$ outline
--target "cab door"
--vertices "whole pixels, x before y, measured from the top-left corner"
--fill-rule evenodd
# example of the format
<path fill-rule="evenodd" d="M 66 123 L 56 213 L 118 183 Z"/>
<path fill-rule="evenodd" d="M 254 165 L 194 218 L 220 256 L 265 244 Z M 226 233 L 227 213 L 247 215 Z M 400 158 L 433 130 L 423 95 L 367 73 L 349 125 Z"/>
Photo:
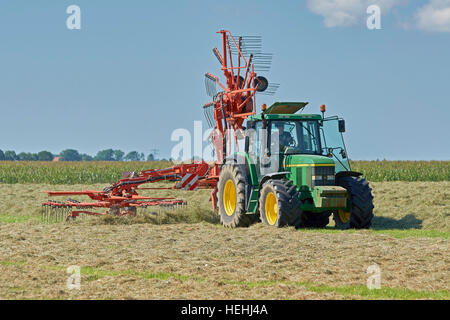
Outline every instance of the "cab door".
<path fill-rule="evenodd" d="M 321 132 L 321 142 L 323 147 L 324 153 L 332 156 L 335 162 L 335 173 L 343 171 L 349 171 L 351 170 L 346 148 L 343 137 L 343 133 L 345 130 L 342 125 L 342 119 L 339 119 L 336 115 L 336 117 L 325 118 L 322 123 Z"/>

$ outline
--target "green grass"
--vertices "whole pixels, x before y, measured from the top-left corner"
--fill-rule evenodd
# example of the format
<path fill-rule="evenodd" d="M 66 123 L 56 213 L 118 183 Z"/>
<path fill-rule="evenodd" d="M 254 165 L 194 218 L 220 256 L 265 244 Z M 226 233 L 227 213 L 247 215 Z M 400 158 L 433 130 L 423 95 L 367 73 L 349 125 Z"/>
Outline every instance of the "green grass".
<path fill-rule="evenodd" d="M 309 291 L 320 293 L 335 293 L 343 296 L 347 298 L 352 298 L 356 297 L 376 299 L 401 299 L 405 300 L 422 299 L 450 299 L 450 294 L 448 290 L 426 291 L 421 291 L 402 288 L 394 288 L 386 287 L 379 289 L 369 289 L 365 286 L 361 285 L 333 286 L 325 285 L 319 285 L 309 282 L 281 281 L 274 280 L 252 281 L 244 281 L 224 279 L 220 281 L 225 284 L 243 286 L 251 288 L 258 287 L 271 287 L 279 285 L 287 285 L 306 288 Z M 113 277 L 126 275 L 144 279 L 152 279 L 165 280 L 176 279 L 182 281 L 193 281 L 200 282 L 211 281 L 205 277 L 183 275 L 175 273 L 160 272 L 156 273 L 132 270 L 107 270 L 89 267 L 81 267 L 81 275 L 86 276 L 88 281 L 94 281 L 106 276 L 113 276 Z M 0 265 L 15 267 L 25 266 L 25 262 L 4 261 L 0 261 Z M 43 270 L 55 270 L 65 272 L 66 268 L 59 266 L 42 266 Z"/>
<path fill-rule="evenodd" d="M 118 276 L 127 275 L 145 279 L 157 279 L 161 280 L 176 279 L 183 281 L 186 281 L 190 279 L 200 280 L 200 278 L 192 276 L 187 276 L 173 273 L 161 272 L 155 273 L 130 270 L 117 271 L 113 270 L 106 270 L 100 269 L 93 267 L 88 266 L 86 267 L 81 267 L 80 269 L 81 275 L 84 275 L 88 277 L 87 281 L 94 281 L 107 276 Z M 43 268 L 47 270 L 54 270 L 63 271 L 67 270 L 63 267 L 57 266 L 44 266 Z"/>
<path fill-rule="evenodd" d="M 398 239 L 407 238 L 435 238 L 450 239 L 450 231 L 423 229 L 425 230 L 417 229 L 413 229 L 397 230 L 393 229 L 387 230 L 382 230 L 370 229 L 361 231 L 356 229 L 342 230 L 338 230 L 331 227 L 327 227 L 323 229 L 300 229 L 296 232 L 307 232 L 322 233 L 331 234 L 344 233 L 348 234 L 360 232 L 365 232 L 369 234 L 377 234 L 388 235 Z"/>
<path fill-rule="evenodd" d="M 144 170 L 165 168 L 174 165 L 169 161 L 143 162 L 46 162 L 24 161 L 0 161 L 0 183 L 9 184 L 21 183 L 70 184 L 89 184 L 102 183 L 109 184 L 120 179 L 123 171 L 135 171 L 139 172 Z M 450 181 L 450 161 L 351 161 L 352 170 L 362 172 L 367 180 L 374 182 L 383 181 Z"/>
<path fill-rule="evenodd" d="M 389 235 L 395 238 L 401 239 L 402 238 L 421 238 L 425 237 L 430 238 L 435 238 L 450 239 L 450 232 L 446 231 L 436 230 L 424 230 L 411 229 L 407 230 L 373 230 L 373 232 L 380 234 L 384 234 Z"/>
<path fill-rule="evenodd" d="M 21 223 L 31 221 L 39 221 L 39 218 L 34 216 L 28 216 L 14 215 L 4 214 L 0 214 L 0 223 Z"/>

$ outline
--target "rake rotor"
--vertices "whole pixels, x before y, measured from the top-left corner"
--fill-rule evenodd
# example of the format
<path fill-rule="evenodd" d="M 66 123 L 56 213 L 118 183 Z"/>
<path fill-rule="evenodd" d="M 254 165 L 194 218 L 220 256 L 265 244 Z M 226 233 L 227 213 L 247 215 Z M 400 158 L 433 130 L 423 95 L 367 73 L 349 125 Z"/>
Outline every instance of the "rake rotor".
<path fill-rule="evenodd" d="M 258 75 L 255 71 L 269 71 L 273 56 L 272 54 L 262 52 L 262 38 L 258 36 L 233 36 L 227 29 L 216 32 L 222 35 L 222 48 L 221 53 L 216 47 L 212 50 L 221 66 L 221 70 L 226 80 L 223 84 L 218 77 L 209 73 L 205 73 L 205 85 L 207 95 L 213 99 L 203 106 L 206 119 L 210 127 L 214 128 L 218 132 L 210 137 L 215 150 L 217 163 L 222 164 L 226 156 L 230 154 L 232 138 L 226 131 L 233 131 L 236 149 L 239 150 L 237 140 L 242 137 L 243 123 L 247 117 L 255 114 L 256 98 L 256 93 L 275 94 L 279 84 L 270 84 L 266 78 Z"/>
<path fill-rule="evenodd" d="M 49 197 L 60 196 L 87 196 L 93 201 L 87 202 L 82 202 L 75 200 L 69 200 L 62 202 L 50 200 L 42 204 L 42 220 L 45 222 L 67 221 L 72 220 L 81 215 L 100 216 L 106 215 L 123 216 L 136 216 L 139 208 L 143 211 L 150 207 L 156 207 L 160 210 L 173 209 L 187 205 L 186 201 L 169 197 L 146 197 L 137 195 L 137 190 L 169 189 L 195 190 L 198 188 L 209 188 L 214 185 L 215 180 L 207 177 L 210 170 L 209 164 L 200 161 L 199 163 L 183 164 L 165 169 L 143 171 L 138 174 L 132 174 L 131 177 L 124 178 L 101 191 L 92 190 L 78 191 L 46 191 Z M 175 186 L 167 188 L 137 188 L 143 184 L 156 182 L 161 181 L 176 181 Z M 92 211 L 95 209 L 102 209 L 102 212 Z"/>

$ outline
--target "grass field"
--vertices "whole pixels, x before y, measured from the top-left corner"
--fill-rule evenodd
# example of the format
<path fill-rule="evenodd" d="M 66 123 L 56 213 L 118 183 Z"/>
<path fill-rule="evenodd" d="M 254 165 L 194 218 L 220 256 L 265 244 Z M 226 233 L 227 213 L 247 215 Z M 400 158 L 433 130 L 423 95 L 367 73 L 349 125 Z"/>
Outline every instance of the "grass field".
<path fill-rule="evenodd" d="M 352 162 L 353 170 L 362 172 L 370 180 L 374 195 L 375 215 L 371 229 L 339 231 L 333 228 L 333 220 L 326 229 L 269 228 L 259 223 L 247 228 L 228 230 L 220 225 L 218 216 L 210 210 L 209 190 L 186 192 L 174 190 L 141 191 L 141 195 L 172 196 L 188 200 L 188 208 L 159 212 L 155 215 L 141 215 L 135 218 L 120 218 L 114 217 L 90 218 L 70 223 L 45 224 L 40 221 L 40 204 L 48 199 L 45 190 L 66 190 L 101 189 L 120 178 L 122 172 L 167 167 L 170 163 L 122 162 L 52 163 L 1 161 L 0 166 L 0 291 L 0 299 L 77 299 L 81 298 L 100 299 L 326 299 L 449 299 L 450 243 L 450 161 L 442 162 L 388 161 Z M 370 290 L 366 287 L 367 269 L 372 263 L 381 267 L 381 290 Z M 72 265 L 81 266 L 81 289 L 69 291 L 66 287 L 67 275 L 66 268 Z"/>
<path fill-rule="evenodd" d="M 358 299 L 450 299 L 449 287 L 450 251 L 450 182 L 396 182 L 371 182 L 375 198 L 375 216 L 372 230 L 337 231 L 333 229 L 333 222 L 325 229 L 316 229 L 270 228 L 258 223 L 249 228 L 227 229 L 221 226 L 216 215 L 210 211 L 209 190 L 194 192 L 170 191 L 171 195 L 188 200 L 189 208 L 134 218 L 93 218 L 71 223 L 44 224 L 39 222 L 40 203 L 48 199 L 43 191 L 47 189 L 60 190 L 102 189 L 105 185 L 0 184 L 0 299 L 34 298 L 43 299 L 127 299 L 131 298 L 152 299 Z M 66 268 L 71 265 L 81 266 L 81 289 L 69 291 L 66 287 Z M 381 290 L 370 290 L 366 288 L 367 267 L 375 263 L 381 267 Z M 168 191 L 160 190 L 152 195 L 167 195 Z"/>

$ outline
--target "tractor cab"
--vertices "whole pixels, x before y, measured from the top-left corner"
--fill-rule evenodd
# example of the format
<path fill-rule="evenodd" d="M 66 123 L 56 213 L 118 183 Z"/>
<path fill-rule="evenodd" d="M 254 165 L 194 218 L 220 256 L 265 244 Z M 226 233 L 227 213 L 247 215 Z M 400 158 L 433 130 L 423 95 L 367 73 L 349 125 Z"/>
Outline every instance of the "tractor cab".
<path fill-rule="evenodd" d="M 247 122 L 246 152 L 256 165 L 259 177 L 278 172 L 289 171 L 288 168 L 297 167 L 323 167 L 322 171 L 326 171 L 326 175 L 331 177 L 342 171 L 351 171 L 342 134 L 345 130 L 345 121 L 336 117 L 324 118 L 320 115 L 308 114 L 295 114 L 308 104 L 303 102 L 278 102 L 264 110 L 261 114 L 250 117 Z"/>

